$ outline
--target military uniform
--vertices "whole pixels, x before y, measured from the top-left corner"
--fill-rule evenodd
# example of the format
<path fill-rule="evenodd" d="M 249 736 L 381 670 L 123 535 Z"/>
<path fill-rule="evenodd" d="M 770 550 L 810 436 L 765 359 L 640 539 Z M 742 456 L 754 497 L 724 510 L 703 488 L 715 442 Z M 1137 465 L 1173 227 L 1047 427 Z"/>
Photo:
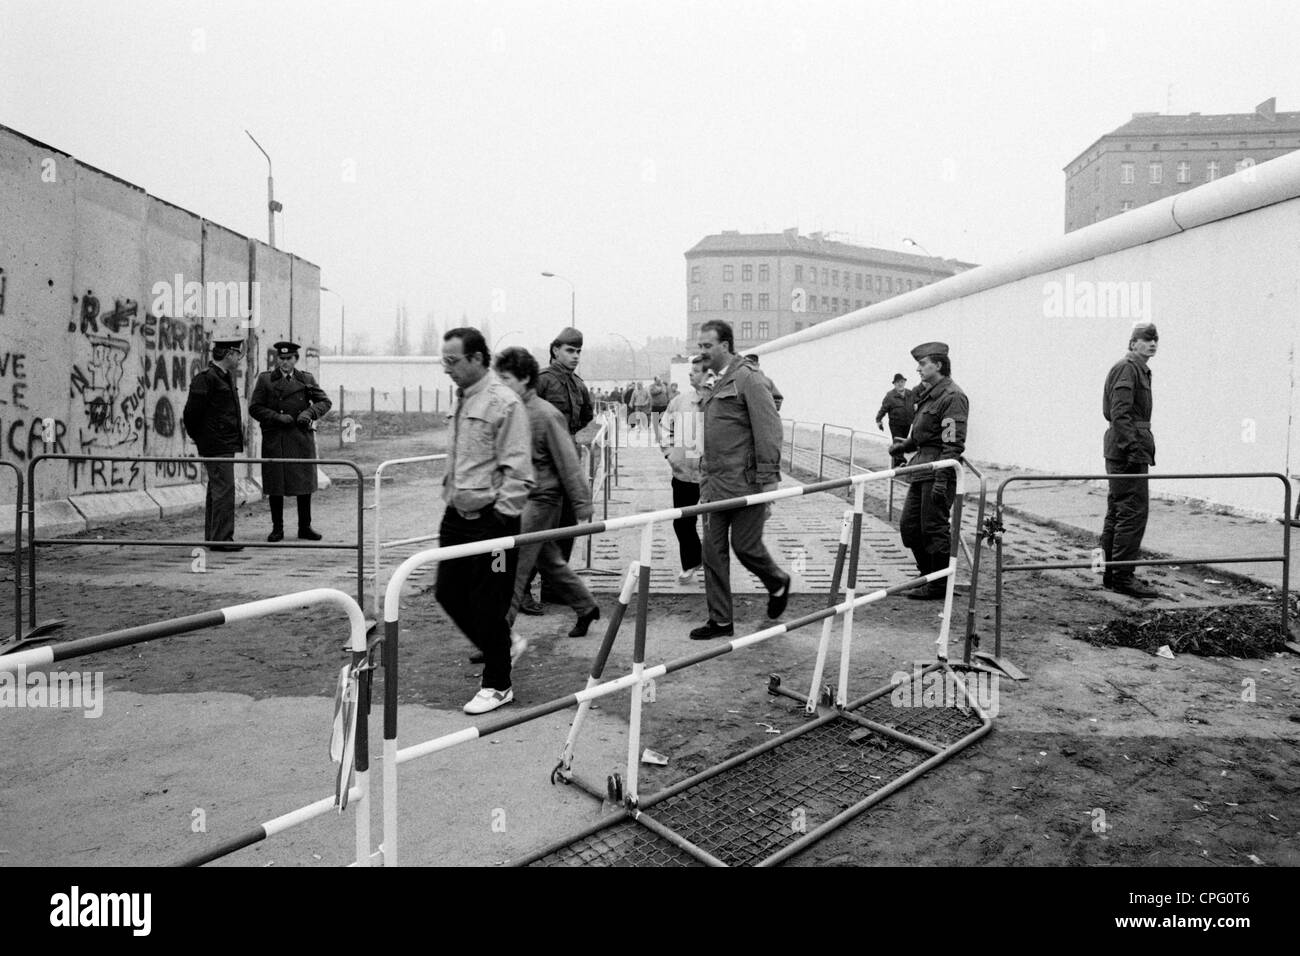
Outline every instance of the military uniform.
<path fill-rule="evenodd" d="M 194 442 L 200 457 L 217 457 L 233 459 L 228 462 L 204 462 L 208 478 L 205 500 L 205 541 L 233 541 L 235 510 L 234 455 L 244 448 L 240 403 L 233 376 L 218 364 L 216 358 L 208 367 L 196 375 L 190 383 L 183 413 L 185 431 Z M 242 348 L 242 342 L 236 341 L 214 342 L 214 354 Z"/>
<path fill-rule="evenodd" d="M 1145 475 L 1155 462 L 1155 444 L 1151 429 L 1153 402 L 1150 367 L 1131 350 L 1109 370 L 1103 390 L 1103 415 L 1109 423 L 1104 439 L 1105 468 L 1109 475 Z M 1149 480 L 1110 479 L 1107 507 L 1101 543 L 1106 562 L 1138 560 L 1149 512 Z M 1134 576 L 1132 566 L 1105 572 L 1105 583 L 1131 584 Z M 1156 338 L 1154 326 L 1149 326 L 1151 340 Z M 1136 337 L 1149 337 L 1144 331 Z"/>
<path fill-rule="evenodd" d="M 554 360 L 538 374 L 535 389 L 537 396 L 551 404 L 564 416 L 568 430 L 576 443 L 576 434 L 594 419 L 594 406 L 588 387 L 576 372 Z M 581 348 L 583 344 L 582 334 L 576 328 L 568 327 L 563 330 L 551 344 L 552 355 L 556 346 L 566 344 Z M 568 527 L 577 524 L 573 504 L 565 495 L 562 500 L 557 527 Z M 556 544 L 566 563 L 570 559 L 574 539 L 566 539 Z"/>
<path fill-rule="evenodd" d="M 916 393 L 909 388 L 900 393 L 892 387 L 883 399 L 875 420 L 878 426 L 887 415 L 891 437 L 897 440 L 905 440 L 909 432 L 916 408 Z M 891 455 L 891 466 L 896 468 L 902 466 L 906 460 L 902 452 Z M 902 376 L 896 376 L 896 383 Z"/>
<path fill-rule="evenodd" d="M 902 543 L 913 551 L 919 574 L 929 574 L 947 567 L 951 551 L 950 509 L 955 495 L 955 472 L 949 468 L 913 479 L 909 489 L 900 522 Z M 969 409 L 968 397 L 950 377 L 941 377 L 919 396 L 909 438 L 891 447 L 891 451 L 915 452 L 907 465 L 918 465 L 945 459 L 958 459 L 964 453 Z M 948 353 L 944 343 L 924 343 L 911 352 L 919 360 L 926 355 Z M 937 596 L 943 591 L 941 582 L 933 582 L 927 596 Z"/>
<path fill-rule="evenodd" d="M 272 541 L 282 538 L 283 511 L 283 495 L 297 495 L 300 539 L 318 540 L 319 536 L 311 527 L 310 497 L 317 489 L 316 448 L 311 424 L 328 413 L 333 404 L 310 373 L 294 368 L 285 373 L 278 369 L 260 373 L 249 403 L 249 415 L 260 423 L 262 434 L 262 457 L 301 460 L 297 462 L 269 462 L 261 464 L 262 492 L 270 497 L 273 524 Z M 297 355 L 298 346 L 282 341 L 275 346 L 280 356 Z"/>

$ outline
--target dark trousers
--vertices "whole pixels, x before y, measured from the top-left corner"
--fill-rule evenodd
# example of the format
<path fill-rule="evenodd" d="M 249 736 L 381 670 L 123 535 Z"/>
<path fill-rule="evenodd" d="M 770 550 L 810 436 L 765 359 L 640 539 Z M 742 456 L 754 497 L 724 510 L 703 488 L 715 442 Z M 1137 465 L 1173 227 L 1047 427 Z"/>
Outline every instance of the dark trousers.
<path fill-rule="evenodd" d="M 572 538 L 565 542 L 552 541 L 541 544 L 522 545 L 518 550 L 518 562 L 512 598 L 506 623 L 513 625 L 525 592 L 534 573 L 540 574 L 543 587 L 560 603 L 564 603 L 581 615 L 592 611 L 597 606 L 587 588 L 568 565 L 560 547 L 561 543 L 572 544 Z M 539 501 L 529 500 L 522 515 L 520 534 L 561 527 L 562 506 L 560 501 Z"/>
<path fill-rule="evenodd" d="M 702 562 L 702 545 L 696 529 L 698 516 L 680 518 L 673 521 L 673 529 L 678 541 L 681 564 L 683 571 L 698 567 Z M 700 484 L 682 481 L 674 477 L 671 480 L 673 507 L 685 507 L 698 504 L 700 495 Z"/>
<path fill-rule="evenodd" d="M 1109 488 L 1101 545 L 1107 561 L 1138 560 L 1149 512 L 1149 481 L 1119 478 L 1111 478 Z M 1105 461 L 1107 474 L 1128 475 L 1144 475 L 1148 473 L 1148 464 L 1134 464 L 1108 459 Z M 1114 578 L 1132 578 L 1134 571 L 1133 567 L 1123 567 L 1110 572 Z"/>
<path fill-rule="evenodd" d="M 233 452 L 214 457 L 230 458 L 230 461 L 204 463 L 208 478 L 205 501 L 205 541 L 233 541 L 235 510 L 235 488 Z"/>
<path fill-rule="evenodd" d="M 518 559 L 517 548 L 503 553 L 488 553 L 441 562 L 438 567 L 435 593 L 437 601 L 466 636 L 484 654 L 483 687 L 503 691 L 511 687 L 510 627 L 506 619 L 512 595 Z M 519 534 L 520 518 L 506 518 L 489 506 L 474 519 L 465 519 L 449 505 L 441 521 L 439 546 L 443 547 Z"/>
<path fill-rule="evenodd" d="M 297 495 L 298 526 L 300 531 L 310 529 L 312 520 L 311 513 L 311 495 Z M 274 529 L 283 531 L 283 516 L 284 496 L 272 494 L 269 498 L 270 511 Z"/>
<path fill-rule="evenodd" d="M 921 482 L 917 481 L 910 485 L 900 520 L 900 530 L 903 545 L 912 550 L 920 573 L 927 574 L 947 566 L 950 555 L 950 541 L 951 533 L 949 521 L 950 502 L 945 498 L 942 508 L 936 502 L 932 494 L 934 480 Z"/>
<path fill-rule="evenodd" d="M 769 592 L 777 591 L 786 583 L 787 577 L 773 560 L 763 542 L 763 532 L 769 505 L 759 504 L 736 510 L 710 513 L 703 516 L 704 533 L 703 560 L 705 571 L 706 601 L 709 617 L 719 624 L 732 623 L 732 598 L 730 586 L 730 550 L 734 550 L 742 565 L 760 579 Z"/>

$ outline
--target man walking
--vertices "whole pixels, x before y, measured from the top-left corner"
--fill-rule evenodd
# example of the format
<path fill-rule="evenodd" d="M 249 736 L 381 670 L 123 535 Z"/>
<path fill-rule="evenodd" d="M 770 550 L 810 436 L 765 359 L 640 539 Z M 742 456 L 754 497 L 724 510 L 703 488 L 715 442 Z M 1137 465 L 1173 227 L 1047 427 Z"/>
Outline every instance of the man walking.
<path fill-rule="evenodd" d="M 703 455 L 701 462 L 701 503 L 773 491 L 779 486 L 782 429 L 770 389 L 734 351 L 734 334 L 728 322 L 712 319 L 702 324 L 698 346 L 704 367 L 715 374 L 714 384 L 701 400 L 704 430 Z M 701 640 L 734 634 L 729 553 L 733 549 L 741 563 L 761 580 L 769 593 L 767 617 L 775 619 L 783 613 L 789 597 L 790 577 L 777 566 L 762 542 L 768 504 L 705 514 L 703 555 L 708 621 L 690 632 L 691 639 Z"/>
<path fill-rule="evenodd" d="M 182 417 L 186 432 L 194 442 L 200 457 L 220 457 L 231 461 L 203 462 L 208 478 L 205 502 L 205 541 L 233 541 L 235 510 L 234 455 L 244 449 L 240 404 L 234 381 L 234 373 L 242 357 L 243 342 L 237 339 L 213 342 L 209 366 L 195 376 L 189 385 L 187 398 Z M 214 551 L 232 552 L 244 550 L 241 545 L 212 545 Z"/>
<path fill-rule="evenodd" d="M 1155 444 L 1151 429 L 1153 401 L 1149 361 L 1157 352 L 1158 334 L 1154 323 L 1138 323 L 1132 330 L 1128 353 L 1110 369 L 1105 382 L 1103 396 L 1103 414 L 1109 424 L 1104 437 L 1105 472 L 1114 475 L 1146 475 L 1150 466 L 1155 465 Z M 1116 477 L 1109 479 L 1109 490 L 1101 544 L 1106 563 L 1103 573 L 1103 587 L 1136 598 L 1157 598 L 1160 593 L 1135 575 L 1132 565 L 1111 570 L 1109 562 L 1138 560 L 1149 512 L 1149 480 Z"/>
<path fill-rule="evenodd" d="M 918 363 L 917 369 L 924 391 L 918 400 L 909 438 L 891 443 L 890 456 L 899 456 L 905 452 L 915 452 L 908 465 L 918 465 L 944 459 L 957 459 L 964 453 L 969 407 L 967 396 L 951 378 L 951 366 L 947 344 L 928 341 L 910 351 Z M 950 509 L 954 498 L 956 475 L 951 468 L 912 479 L 900 521 L 902 544 L 912 550 L 920 575 L 928 574 L 947 568 L 950 557 Z M 943 599 L 946 594 L 946 581 L 936 580 L 906 592 L 906 597 L 923 600 Z"/>
<path fill-rule="evenodd" d="M 569 434 L 577 450 L 577 434 L 594 418 L 594 405 L 588 388 L 577 372 L 583 347 L 583 334 L 574 327 L 565 327 L 550 345 L 550 365 L 537 375 L 536 394 L 552 405 L 564 416 Z M 568 527 L 576 524 L 574 505 L 566 495 L 561 495 L 561 511 L 556 527 Z M 574 540 L 570 538 L 556 543 L 566 563 L 571 555 Z M 540 614 L 543 608 L 532 598 L 530 589 L 525 591 L 528 606 L 525 613 Z M 554 594 L 543 584 L 542 600 L 562 602 L 562 596 Z"/>
<path fill-rule="evenodd" d="M 661 448 L 671 468 L 672 503 L 674 508 L 686 507 L 698 504 L 700 497 L 700 465 L 702 432 L 700 408 L 702 397 L 701 389 L 704 377 L 703 358 L 697 355 L 692 358 L 689 374 L 689 390 L 676 395 L 670 401 L 662 421 Z M 679 554 L 682 570 L 678 577 L 679 584 L 688 584 L 692 582 L 702 563 L 702 547 L 696 528 L 698 516 L 674 519 L 673 526 L 679 545 Z"/>
<path fill-rule="evenodd" d="M 898 372 L 893 379 L 893 388 L 885 395 L 875 420 L 879 430 L 885 430 L 881 420 L 888 416 L 890 433 L 894 441 L 906 441 L 915 413 L 916 395 L 907 388 L 905 376 Z M 891 467 L 897 468 L 903 466 L 905 459 L 904 455 L 900 452 L 891 454 Z"/>
<path fill-rule="evenodd" d="M 488 347 L 480 330 L 463 326 L 449 330 L 443 336 L 442 362 L 458 389 L 443 489 L 446 506 L 440 528 L 441 547 L 519 534 L 521 517 L 533 480 L 528 417 L 522 402 L 491 372 Z M 486 553 L 439 563 L 435 592 L 437 601 L 484 656 L 481 690 L 462 708 L 466 714 L 484 714 L 512 701 L 511 663 L 527 644 L 512 641 L 507 617 L 514 586 L 519 551 L 513 548 L 504 553 Z"/>
<path fill-rule="evenodd" d="M 297 497 L 298 539 L 318 541 L 322 536 L 312 528 L 311 496 L 317 489 L 316 449 L 313 430 L 314 422 L 326 415 L 333 404 L 310 373 L 296 369 L 300 346 L 289 341 L 275 342 L 276 369 L 259 374 L 249 405 L 249 415 L 260 423 L 263 438 L 261 458 L 301 459 L 301 463 L 266 462 L 261 465 L 262 491 L 268 496 L 273 527 L 267 542 L 277 542 L 283 539 L 283 508 L 285 494 Z"/>

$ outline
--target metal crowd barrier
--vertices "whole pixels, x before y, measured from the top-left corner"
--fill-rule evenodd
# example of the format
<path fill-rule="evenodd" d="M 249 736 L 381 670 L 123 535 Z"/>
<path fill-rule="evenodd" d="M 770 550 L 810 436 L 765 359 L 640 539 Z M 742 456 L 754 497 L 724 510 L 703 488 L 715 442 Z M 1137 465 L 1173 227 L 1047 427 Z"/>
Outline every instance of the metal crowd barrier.
<path fill-rule="evenodd" d="M 354 675 L 366 669 L 368 654 L 365 620 L 359 605 L 343 592 L 334 589 L 320 588 L 266 599 L 37 648 L 31 648 L 0 657 L 0 672 L 20 673 L 89 654 L 267 616 L 281 612 L 328 604 L 345 609 L 350 629 L 348 647 L 351 652 Z M 355 743 L 355 782 L 347 790 L 347 803 L 355 807 L 355 844 L 357 865 L 370 864 L 369 752 L 369 725 L 370 689 L 367 674 L 359 674 Z M 263 823 L 254 829 L 186 859 L 183 865 L 199 865 L 219 858 L 328 812 L 338 805 L 339 793 Z"/>
<path fill-rule="evenodd" d="M 0 465 L 13 470 L 16 484 L 16 492 L 13 529 L 14 535 L 13 567 L 14 583 L 14 609 L 13 626 L 14 630 L 12 639 L 0 643 L 0 648 L 6 643 L 19 642 L 23 637 L 22 600 L 22 512 L 24 482 L 22 472 L 18 465 L 8 461 L 0 461 Z"/>
<path fill-rule="evenodd" d="M 27 471 L 29 533 L 28 538 L 29 588 L 29 621 L 36 621 L 36 551 L 38 545 L 106 546 L 205 547 L 236 544 L 243 547 L 282 549 L 280 548 L 352 550 L 357 552 L 356 572 L 357 604 L 364 605 L 364 489 L 360 467 L 355 462 L 339 459 L 314 459 L 313 464 L 318 466 L 335 465 L 350 467 L 357 475 L 356 540 L 351 544 L 330 544 L 318 542 L 281 541 L 276 543 L 246 540 L 227 541 L 102 538 L 87 539 L 69 538 L 38 538 L 36 534 L 36 492 L 35 469 L 40 462 L 52 460 L 75 461 L 118 461 L 142 463 L 194 463 L 221 462 L 239 465 L 269 463 L 301 464 L 304 459 L 203 457 L 158 457 L 51 454 L 39 454 L 30 460 Z"/>
<path fill-rule="evenodd" d="M 439 540 L 439 533 L 428 534 L 384 541 L 380 537 L 380 522 L 381 486 L 383 471 L 388 466 L 446 460 L 448 456 L 443 453 L 431 455 L 403 458 L 383 461 L 377 466 L 374 478 L 374 501 L 375 517 L 374 566 L 375 570 L 374 613 L 377 617 L 381 612 L 380 600 L 381 586 L 381 557 L 384 548 Z"/>
<path fill-rule="evenodd" d="M 1013 482 L 1107 481 L 1119 476 L 1107 474 L 1094 475 L 1015 475 L 999 483 L 996 496 L 994 526 L 990 535 L 996 539 L 995 601 L 995 655 L 1001 656 L 1002 630 L 1003 573 L 1015 571 L 1084 569 L 1103 571 L 1107 568 L 1193 564 L 1198 565 L 1240 563 L 1282 562 L 1282 584 L 1280 598 L 1280 620 L 1283 639 L 1289 641 L 1288 620 L 1291 493 L 1290 483 L 1283 474 L 1274 472 L 1233 473 L 1125 474 L 1122 478 L 1138 480 L 1250 479 L 1271 478 L 1281 481 L 1284 490 L 1282 514 L 1282 553 L 1278 555 L 1188 557 L 1123 561 L 1105 561 L 1103 556 L 1093 560 L 1077 562 L 1047 562 L 1004 565 L 1002 523 L 1004 490 Z"/>
<path fill-rule="evenodd" d="M 686 517 L 742 508 L 793 497 L 854 487 L 853 529 L 861 532 L 863 487 L 868 481 L 892 478 L 895 474 L 924 475 L 949 467 L 956 471 L 955 508 L 959 509 L 964 489 L 963 469 L 957 461 L 943 460 L 927 464 L 854 476 L 709 503 L 621 517 L 605 521 L 434 549 L 411 556 L 393 572 L 385 594 L 383 663 L 384 671 L 383 843 L 376 855 L 389 867 L 399 862 L 397 820 L 397 765 L 570 708 L 578 708 L 557 772 L 568 770 L 578 732 L 591 701 L 627 690 L 631 691 L 625 804 L 632 812 L 637 809 L 642 687 L 647 681 L 819 621 L 826 621 L 818 654 L 818 665 L 806 706 L 814 709 L 833 617 L 843 617 L 840 672 L 836 703 L 843 709 L 848 703 L 848 672 L 853 610 L 918 584 L 947 579 L 936 658 L 946 666 L 958 549 L 954 544 L 947 567 L 914 580 L 859 596 L 854 593 L 858 554 L 858 536 L 854 537 L 844 601 L 837 601 L 838 580 L 832 583 L 831 604 L 824 609 L 647 669 L 644 656 L 654 524 Z M 640 558 L 630 566 L 585 690 L 479 723 L 419 744 L 397 750 L 398 641 L 401 592 L 413 570 L 435 562 L 512 549 L 524 545 L 632 528 L 641 527 Z M 635 584 L 639 592 L 632 672 L 600 684 L 600 678 Z M 797 841 L 800 848 L 882 797 L 878 795 Z M 981 711 L 982 728 L 959 742 L 962 747 L 986 733 L 992 724 Z M 837 556 L 837 573 L 843 568 L 843 548 Z M 782 859 L 798 849 L 788 847 L 779 855 Z"/>

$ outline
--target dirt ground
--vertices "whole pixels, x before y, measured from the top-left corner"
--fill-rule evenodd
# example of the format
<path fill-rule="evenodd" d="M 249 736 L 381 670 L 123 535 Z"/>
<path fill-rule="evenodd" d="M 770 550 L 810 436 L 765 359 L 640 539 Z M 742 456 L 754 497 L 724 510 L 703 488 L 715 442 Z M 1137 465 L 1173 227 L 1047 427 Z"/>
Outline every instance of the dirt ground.
<path fill-rule="evenodd" d="M 1096 647 L 1070 636 L 1079 629 L 1132 613 L 1132 603 L 1062 576 L 1021 575 L 1007 578 L 1005 653 L 1030 679 L 1000 682 L 994 733 L 799 856 L 793 865 L 1031 865 L 1294 866 L 1300 864 L 1300 762 L 1300 657 L 1279 653 L 1263 660 L 1155 656 L 1132 649 Z M 96 755 L 77 714 L 56 722 L 0 710 L 0 774 L 17 784 L 0 792 L 0 865 L 56 863 L 93 866 L 164 862 L 177 852 L 157 830 L 183 831 L 190 797 L 171 799 L 124 755 Z M 212 700 L 271 706 L 301 702 L 327 713 L 343 656 L 337 614 L 303 612 L 286 621 L 256 620 L 209 635 L 178 637 L 81 659 L 75 669 L 103 672 L 107 692 L 143 707 L 155 697 L 197 713 Z M 816 636 L 812 627 L 664 678 L 646 712 L 644 744 L 669 756 L 669 767 L 644 767 L 642 793 L 648 793 L 764 740 L 770 729 L 789 730 L 803 719 L 798 703 L 766 694 L 767 675 L 781 673 L 786 686 L 802 690 L 809 680 Z M 62 640 L 246 601 L 248 593 L 200 579 L 189 589 L 165 588 L 144 577 L 127 588 L 98 584 L 95 562 L 73 547 L 54 546 L 41 551 L 40 617 L 68 617 Z M 478 671 L 427 591 L 411 589 L 402 618 L 400 701 L 451 726 L 464 726 L 456 708 L 476 687 Z M 892 598 L 861 612 L 850 685 L 854 697 L 889 681 L 890 674 L 934 653 L 935 605 Z M 524 707 L 583 687 L 604 621 L 586 639 L 568 639 L 569 613 L 552 607 L 545 617 L 520 621 L 534 645 L 516 669 L 516 694 Z M 488 838 L 465 830 L 430 859 L 414 848 L 407 862 L 499 863 L 555 837 L 546 801 L 563 801 L 567 822 L 591 819 L 582 797 L 547 786 L 543 772 L 528 789 L 532 817 L 503 844 L 480 847 Z M 223 779 L 252 775 L 240 760 L 249 743 L 238 732 L 215 741 L 202 739 L 202 727 L 187 726 L 184 740 L 168 752 L 167 781 L 202 779 L 215 791 Z M 699 650 L 684 634 L 703 619 L 703 596 L 652 596 L 649 660 L 654 663 Z M 577 769 L 597 781 L 618 767 L 627 698 L 611 698 L 601 707 L 601 744 L 588 764 L 580 748 Z M 96 836 L 106 801 L 127 801 L 133 792 L 146 833 L 124 828 L 115 841 Z M 387 442 L 376 458 L 431 452 L 427 435 Z M 736 615 L 742 628 L 764 623 L 760 600 L 740 597 Z M 631 663 L 630 617 L 607 670 L 618 674 Z M 303 852 L 282 862 L 343 862 L 337 852 Z M 798 594 L 786 617 L 817 609 L 825 599 Z M 272 851 L 259 849 L 231 859 L 235 865 L 264 865 Z M 321 494 L 320 511 L 356 492 L 337 486 Z M 556 738 L 537 766 L 550 765 L 568 717 L 557 714 Z M 1166 580 L 1198 587 L 1197 569 L 1180 569 Z M 268 747 L 278 735 L 263 724 L 245 729 Z M 9 556 L 0 563 L 0 587 L 13 591 Z M 978 629 L 991 636 L 991 609 L 981 602 Z M 1242 593 L 1225 585 L 1207 601 L 1238 599 Z M 469 772 L 492 774 L 491 750 Z M 137 785 L 108 779 L 113 771 L 142 776 Z M 267 812 L 284 812 L 297 804 L 269 800 Z M 328 776 L 313 782 L 315 797 L 328 792 Z M 165 736 L 169 728 L 150 726 L 139 732 Z M 121 529 L 144 537 L 148 523 Z"/>

